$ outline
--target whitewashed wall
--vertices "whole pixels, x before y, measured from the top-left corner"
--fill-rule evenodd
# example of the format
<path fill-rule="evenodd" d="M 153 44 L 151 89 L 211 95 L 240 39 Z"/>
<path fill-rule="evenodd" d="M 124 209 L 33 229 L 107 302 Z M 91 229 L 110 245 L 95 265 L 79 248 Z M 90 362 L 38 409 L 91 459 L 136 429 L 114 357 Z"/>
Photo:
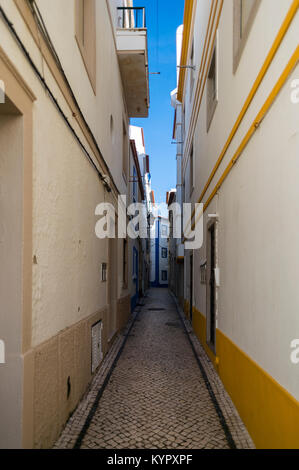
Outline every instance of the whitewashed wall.
<path fill-rule="evenodd" d="M 299 105 L 291 104 L 291 81 L 299 76 L 298 65 L 287 81 L 261 126 L 254 136 L 207 210 L 204 225 L 208 224 L 207 214 L 219 212 L 219 257 L 221 286 L 219 290 L 218 316 L 218 327 L 236 344 L 295 397 L 299 400 L 298 375 L 290 359 L 290 341 L 299 335 L 299 295 L 297 286 L 299 253 L 297 243 L 299 226 L 298 211 L 299 190 L 296 177 L 299 169 L 299 132 L 298 127 Z M 195 131 L 195 189 L 192 199 L 196 203 L 225 143 L 291 4 L 291 0 L 280 2 L 263 0 L 252 28 L 236 74 L 233 74 L 233 3 L 225 1 L 219 27 L 219 102 L 208 134 L 206 128 L 206 91 L 204 96 Z M 272 64 L 204 198 L 208 197 L 278 79 L 298 44 L 299 15 L 297 14 Z M 198 5 L 195 22 L 195 54 L 198 70 L 210 8 L 210 1 Z M 206 239 L 203 248 L 195 254 L 194 276 L 195 280 L 194 297 L 196 308 L 206 315 L 206 287 L 199 282 L 200 265 L 206 258 Z M 188 92 L 189 83 L 187 76 L 185 101 L 186 105 L 186 129 L 187 133 L 193 103 Z M 185 296 L 188 295 L 188 265 L 185 269 Z M 188 155 L 185 155 L 184 164 L 188 175 Z"/>

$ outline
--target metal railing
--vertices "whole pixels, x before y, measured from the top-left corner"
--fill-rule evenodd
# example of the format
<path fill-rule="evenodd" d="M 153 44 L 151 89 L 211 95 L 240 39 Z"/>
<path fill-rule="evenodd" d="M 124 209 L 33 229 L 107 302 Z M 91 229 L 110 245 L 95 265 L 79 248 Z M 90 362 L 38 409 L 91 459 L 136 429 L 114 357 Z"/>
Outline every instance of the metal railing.
<path fill-rule="evenodd" d="M 123 29 L 142 29 L 146 28 L 146 22 L 145 7 L 117 7 L 118 12 L 117 27 Z"/>

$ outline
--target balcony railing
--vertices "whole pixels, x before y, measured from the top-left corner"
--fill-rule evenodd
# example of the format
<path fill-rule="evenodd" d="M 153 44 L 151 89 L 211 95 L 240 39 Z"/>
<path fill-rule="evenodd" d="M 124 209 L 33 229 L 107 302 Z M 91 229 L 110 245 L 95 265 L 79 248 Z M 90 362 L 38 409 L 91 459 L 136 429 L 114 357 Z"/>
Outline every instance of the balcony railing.
<path fill-rule="evenodd" d="M 146 28 L 146 22 L 145 7 L 118 7 L 118 28 L 125 29 L 142 29 Z"/>

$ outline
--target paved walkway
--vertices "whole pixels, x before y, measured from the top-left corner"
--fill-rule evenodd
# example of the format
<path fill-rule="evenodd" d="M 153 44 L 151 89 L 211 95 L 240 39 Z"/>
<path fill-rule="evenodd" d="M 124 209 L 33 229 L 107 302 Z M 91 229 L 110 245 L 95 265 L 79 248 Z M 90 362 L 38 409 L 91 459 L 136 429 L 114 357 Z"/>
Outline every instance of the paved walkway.
<path fill-rule="evenodd" d="M 190 336 L 200 360 L 198 363 L 173 299 L 167 290 L 152 289 L 145 300 L 145 305 L 139 313 L 129 333 L 128 339 L 109 380 L 106 377 L 117 354 L 124 337 L 119 338 L 109 356 L 104 363 L 90 390 L 70 420 L 55 448 L 71 448 L 75 446 L 83 448 L 114 449 L 207 449 L 252 448 L 253 444 L 231 401 L 225 391 L 210 362 L 193 335 Z M 102 386 L 106 378 L 107 385 L 102 394 Z M 190 331 L 190 326 L 186 321 L 186 326 Z"/>

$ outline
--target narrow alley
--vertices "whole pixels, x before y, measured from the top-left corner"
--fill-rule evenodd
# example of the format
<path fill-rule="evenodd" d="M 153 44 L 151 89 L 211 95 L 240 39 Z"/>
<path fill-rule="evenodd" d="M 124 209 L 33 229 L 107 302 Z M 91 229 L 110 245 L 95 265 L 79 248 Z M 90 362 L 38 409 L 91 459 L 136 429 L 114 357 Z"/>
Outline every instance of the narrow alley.
<path fill-rule="evenodd" d="M 0 0 L 0 450 L 104 449 L 97 453 L 97 465 L 104 465 L 107 453 L 120 458 L 129 450 L 133 458 L 174 454 L 202 459 L 202 449 L 215 450 L 258 450 L 299 450 L 299 253 L 298 247 L 299 153 L 299 0 Z"/>
<path fill-rule="evenodd" d="M 57 448 L 128 449 L 211 449 L 252 448 L 253 444 L 211 364 L 201 349 L 197 349 L 197 356 L 205 370 L 205 377 L 202 373 L 189 341 L 184 322 L 170 293 L 165 289 L 151 289 L 144 300 L 144 306 L 138 308 L 138 312 L 129 329 L 126 343 L 104 391 L 102 383 L 113 366 L 113 361 L 101 368 L 87 394 L 70 420 L 55 447 Z M 116 355 L 121 343 L 118 343 L 114 355 Z"/>

